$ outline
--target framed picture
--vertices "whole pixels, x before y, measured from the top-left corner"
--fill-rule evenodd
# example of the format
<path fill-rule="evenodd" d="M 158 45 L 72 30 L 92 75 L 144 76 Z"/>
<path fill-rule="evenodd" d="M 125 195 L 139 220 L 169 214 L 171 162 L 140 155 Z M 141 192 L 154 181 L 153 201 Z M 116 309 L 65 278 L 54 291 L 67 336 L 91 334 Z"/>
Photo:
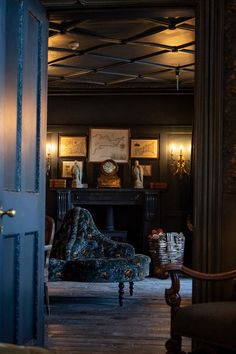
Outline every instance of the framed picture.
<path fill-rule="evenodd" d="M 64 178 L 72 178 L 71 169 L 74 164 L 75 160 L 63 160 L 62 162 L 61 177 Z M 83 165 L 83 161 L 77 161 L 78 164 L 80 168 L 80 169 L 82 175 Z"/>
<path fill-rule="evenodd" d="M 157 139 L 131 139 L 131 158 L 159 158 L 159 140 Z"/>
<path fill-rule="evenodd" d="M 89 153 L 89 162 L 99 162 L 103 161 L 107 159 L 112 159 L 119 163 L 127 163 L 129 159 L 129 129 L 110 129 L 90 128 Z"/>
<path fill-rule="evenodd" d="M 152 165 L 141 165 L 143 169 L 143 176 L 152 176 Z"/>
<path fill-rule="evenodd" d="M 86 141 L 86 137 L 84 136 L 60 136 L 59 139 L 59 156 L 62 157 L 86 157 L 87 152 Z"/>

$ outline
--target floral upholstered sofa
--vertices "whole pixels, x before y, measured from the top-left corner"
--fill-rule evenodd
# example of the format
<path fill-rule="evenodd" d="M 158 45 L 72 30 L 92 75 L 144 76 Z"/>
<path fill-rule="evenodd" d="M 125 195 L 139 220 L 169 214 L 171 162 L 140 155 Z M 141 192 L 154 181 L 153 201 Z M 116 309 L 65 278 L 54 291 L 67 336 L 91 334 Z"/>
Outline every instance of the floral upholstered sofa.
<path fill-rule="evenodd" d="M 63 280 L 67 281 L 90 282 L 100 282 L 104 283 L 115 282 L 119 283 L 119 302 L 121 306 L 123 302 L 124 283 L 129 281 L 130 290 L 130 294 L 133 295 L 133 282 L 142 280 L 149 275 L 149 269 L 150 259 L 147 255 L 135 254 L 135 249 L 131 244 L 114 241 L 104 235 L 98 230 L 89 211 L 80 207 L 75 207 L 67 212 L 65 216 L 61 227 L 58 231 L 55 236 L 49 264 L 49 281 L 59 281 Z"/>

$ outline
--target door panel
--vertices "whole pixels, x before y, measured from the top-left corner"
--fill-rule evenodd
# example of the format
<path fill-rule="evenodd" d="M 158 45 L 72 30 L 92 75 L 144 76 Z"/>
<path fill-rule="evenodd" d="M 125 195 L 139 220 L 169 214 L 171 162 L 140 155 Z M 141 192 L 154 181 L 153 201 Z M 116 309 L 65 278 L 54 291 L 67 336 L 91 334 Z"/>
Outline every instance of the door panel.
<path fill-rule="evenodd" d="M 1 292 L 2 296 L 1 300 L 3 304 L 12 304 L 7 307 L 3 308 L 2 317 L 2 322 L 4 323 L 4 327 L 2 329 L 4 338 L 6 342 L 10 342 L 15 335 L 15 319 L 17 315 L 17 307 L 16 299 L 19 298 L 19 260 L 20 238 L 19 234 L 3 235 L 4 252 L 2 255 L 2 265 L 3 269 L 5 269 L 7 276 L 3 277 L 3 280 L 1 284 L 2 290 Z M 8 289 L 12 289 L 11 293 Z"/>
<path fill-rule="evenodd" d="M 22 66 L 22 35 L 23 37 L 22 28 L 20 25 L 20 21 L 22 17 L 22 11 L 17 0 L 9 0 L 6 4 L 5 32 L 7 37 L 11 38 L 13 40 L 6 40 L 5 50 L 7 54 L 5 60 L 6 75 L 5 78 L 6 82 L 12 84 L 7 84 L 5 88 L 5 92 L 8 102 L 5 106 L 5 117 L 8 117 L 4 123 L 4 153 L 5 161 L 10 160 L 12 163 L 6 168 L 4 168 L 4 188 L 10 190 L 17 190 L 19 182 L 20 173 L 16 176 L 15 171 L 20 169 L 20 161 L 17 161 L 16 146 L 19 146 L 19 141 L 16 140 L 21 136 L 17 134 L 17 129 L 19 129 L 21 124 L 21 100 L 18 101 L 17 96 L 20 96 L 21 92 L 19 83 L 21 80 L 22 71 L 18 69 Z M 11 10 L 16 14 L 15 25 L 12 25 L 12 21 L 7 20 L 11 15 Z"/>
<path fill-rule="evenodd" d="M 38 232 L 31 233 L 26 233 L 22 241 L 21 256 L 22 259 L 27 259 L 27 263 L 24 263 L 22 269 L 20 283 L 25 285 L 20 289 L 21 293 L 19 297 L 21 299 L 19 315 L 19 337 L 22 337 L 23 342 L 27 342 L 27 338 L 34 338 L 37 334 L 37 329 L 36 325 L 37 321 L 36 315 L 37 311 L 34 310 L 37 308 L 37 289 L 38 285 L 37 274 L 38 252 L 37 253 L 38 243 Z M 24 282 L 25 277 L 28 281 L 24 283 Z M 25 318 L 29 318 L 26 323 Z M 30 248 L 30 252 L 28 251 Z"/>
<path fill-rule="evenodd" d="M 1 96 L 5 98 L 0 101 L 0 127 L 3 131 L 0 147 L 0 205 L 5 210 L 12 208 L 16 210 L 16 215 L 12 218 L 5 216 L 0 218 L 0 224 L 3 228 L 0 235 L 0 284 L 4 285 L 0 287 L 0 342 L 43 344 L 43 283 L 44 247 L 45 189 L 45 148 L 46 128 L 47 62 L 47 22 L 45 14 L 38 0 L 5 0 L 0 2 L 0 26 L 2 30 L 0 36 L 5 46 L 5 51 L 0 56 L 0 82 Z"/>
<path fill-rule="evenodd" d="M 37 18 L 34 17 L 32 13 L 28 11 L 26 19 L 26 43 L 34 43 L 34 50 L 31 55 L 26 57 L 24 62 L 25 66 L 24 75 L 24 83 L 25 81 L 24 90 L 25 93 L 23 101 L 23 113 L 24 119 L 22 129 L 22 136 L 23 164 L 26 168 L 22 169 L 25 173 L 24 180 L 24 186 L 22 186 L 25 191 L 32 191 L 36 192 L 38 188 L 38 183 L 39 169 L 38 171 L 39 163 L 39 150 L 37 144 L 40 134 L 40 115 L 38 116 L 37 108 L 40 104 L 39 99 L 40 88 L 41 84 L 40 80 L 40 76 L 37 75 L 38 71 L 38 65 L 40 67 L 40 23 Z M 36 80 L 27 80 L 28 77 L 32 77 Z"/>

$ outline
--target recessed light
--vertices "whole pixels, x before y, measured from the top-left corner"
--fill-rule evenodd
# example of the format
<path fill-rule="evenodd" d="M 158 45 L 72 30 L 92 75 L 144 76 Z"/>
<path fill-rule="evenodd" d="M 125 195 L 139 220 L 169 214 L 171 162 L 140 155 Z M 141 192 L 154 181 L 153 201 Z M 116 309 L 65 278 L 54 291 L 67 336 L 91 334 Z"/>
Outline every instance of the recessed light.
<path fill-rule="evenodd" d="M 79 48 L 80 44 L 80 43 L 76 41 L 72 41 L 68 43 L 68 47 L 73 50 L 77 50 Z"/>

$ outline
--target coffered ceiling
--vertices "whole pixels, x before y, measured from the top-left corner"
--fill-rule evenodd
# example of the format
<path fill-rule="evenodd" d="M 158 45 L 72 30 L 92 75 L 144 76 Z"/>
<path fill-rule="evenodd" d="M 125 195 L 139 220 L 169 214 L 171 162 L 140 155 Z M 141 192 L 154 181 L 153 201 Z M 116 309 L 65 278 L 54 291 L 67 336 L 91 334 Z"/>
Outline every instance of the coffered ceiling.
<path fill-rule="evenodd" d="M 155 7 L 148 8 L 124 7 L 101 8 L 97 7 L 87 8 L 77 2 L 79 8 L 71 7 L 76 2 L 67 2 L 67 8 L 59 1 L 55 2 L 45 0 L 44 4 L 48 6 L 49 14 L 48 68 L 49 80 L 49 93 L 65 91 L 71 92 L 119 90 L 133 90 L 154 89 L 160 91 L 168 91 L 183 92 L 193 90 L 194 82 L 195 58 L 195 19 L 192 10 L 184 10 L 168 8 L 163 9 Z"/>

